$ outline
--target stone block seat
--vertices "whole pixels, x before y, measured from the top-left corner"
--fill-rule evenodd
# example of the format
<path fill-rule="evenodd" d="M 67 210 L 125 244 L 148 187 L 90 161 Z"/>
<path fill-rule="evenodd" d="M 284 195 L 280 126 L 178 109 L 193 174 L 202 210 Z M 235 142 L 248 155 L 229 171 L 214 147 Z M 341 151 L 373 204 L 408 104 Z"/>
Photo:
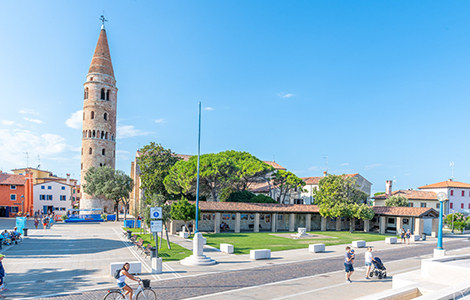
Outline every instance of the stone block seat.
<path fill-rule="evenodd" d="M 131 274 L 138 274 L 142 273 L 142 266 L 140 261 L 132 261 L 128 262 L 130 264 L 130 268 L 128 272 Z M 113 262 L 115 263 L 110 263 L 110 272 L 112 276 L 113 276 L 116 271 L 117 270 L 122 268 L 125 262 Z"/>
<path fill-rule="evenodd" d="M 395 237 L 389 237 L 385 238 L 385 243 L 388 244 L 396 244 L 397 242 L 397 238 Z"/>
<path fill-rule="evenodd" d="M 182 238 L 187 239 L 188 237 L 188 232 L 181 231 L 180 233 L 179 231 L 179 237 Z"/>
<path fill-rule="evenodd" d="M 360 240 L 358 241 L 353 241 L 352 243 L 352 247 L 357 248 L 365 248 L 366 246 L 366 241 L 364 240 Z"/>
<path fill-rule="evenodd" d="M 234 246 L 230 244 L 225 243 L 221 243 L 220 246 L 220 251 L 225 253 L 232 254 L 234 251 Z"/>
<path fill-rule="evenodd" d="M 416 242 L 414 241 L 419 241 L 421 237 L 420 236 L 419 234 L 415 234 L 410 236 L 410 240 Z"/>
<path fill-rule="evenodd" d="M 310 244 L 309 247 L 309 252 L 313 253 L 324 252 L 325 250 L 325 244 Z"/>
<path fill-rule="evenodd" d="M 250 259 L 257 260 L 263 259 L 267 259 L 271 258 L 271 250 L 269 249 L 260 249 L 258 250 L 250 250 Z"/>

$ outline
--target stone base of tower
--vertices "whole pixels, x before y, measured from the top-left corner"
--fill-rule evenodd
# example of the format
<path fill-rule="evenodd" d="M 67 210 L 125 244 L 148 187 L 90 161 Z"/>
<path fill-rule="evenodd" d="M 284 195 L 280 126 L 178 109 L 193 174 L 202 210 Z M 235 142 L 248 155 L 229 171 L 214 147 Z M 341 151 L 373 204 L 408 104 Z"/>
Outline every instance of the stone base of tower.
<path fill-rule="evenodd" d="M 83 197 L 80 201 L 80 215 L 84 215 L 97 214 L 101 215 L 102 213 L 113 214 L 114 212 L 114 201 L 112 200 L 103 199 L 92 197 Z"/>

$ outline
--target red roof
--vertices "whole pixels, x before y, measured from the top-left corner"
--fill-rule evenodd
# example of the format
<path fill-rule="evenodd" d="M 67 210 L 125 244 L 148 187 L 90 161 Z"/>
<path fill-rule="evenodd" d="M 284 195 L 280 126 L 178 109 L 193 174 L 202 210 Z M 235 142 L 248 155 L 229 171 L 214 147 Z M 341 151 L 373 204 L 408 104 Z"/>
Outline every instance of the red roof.
<path fill-rule="evenodd" d="M 104 28 L 101 29 L 99 37 L 88 73 L 98 73 L 108 75 L 114 78 L 114 73 L 109 49 L 106 32 Z"/>
<path fill-rule="evenodd" d="M 437 197 L 435 192 L 426 191 L 410 190 L 398 190 L 393 192 L 392 191 L 392 195 L 398 195 L 406 197 L 407 199 L 414 200 L 433 200 L 437 201 Z M 383 200 L 388 198 L 385 193 L 374 197 L 372 198 L 378 200 Z"/>
<path fill-rule="evenodd" d="M 317 176 L 319 177 L 301 177 L 301 178 L 306 184 L 307 185 L 318 185 L 320 180 L 325 177 L 321 176 Z"/>
<path fill-rule="evenodd" d="M 425 189 L 444 188 L 470 188 L 470 184 L 465 183 L 451 180 L 441 182 L 432 184 L 419 187 L 419 189 Z"/>
<path fill-rule="evenodd" d="M 26 181 L 25 177 L 22 175 L 9 174 L 5 173 L 0 173 L 0 185 L 25 185 Z"/>
<path fill-rule="evenodd" d="M 412 207 L 397 207 L 377 206 L 373 206 L 374 210 L 377 215 L 382 215 L 405 216 L 409 216 L 420 217 L 425 216 L 436 217 L 440 216 L 438 212 L 432 208 Z"/>

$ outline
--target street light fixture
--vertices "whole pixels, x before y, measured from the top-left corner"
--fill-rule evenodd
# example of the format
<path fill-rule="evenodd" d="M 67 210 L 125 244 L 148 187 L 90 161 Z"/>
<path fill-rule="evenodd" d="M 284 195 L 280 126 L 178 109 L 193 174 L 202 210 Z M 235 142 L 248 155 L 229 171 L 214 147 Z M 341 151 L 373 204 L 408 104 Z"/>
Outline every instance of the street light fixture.
<path fill-rule="evenodd" d="M 439 219 L 438 238 L 438 242 L 437 247 L 434 251 L 434 256 L 436 257 L 445 255 L 445 250 L 443 249 L 442 240 L 443 233 L 442 229 L 443 225 L 443 209 L 444 205 L 447 200 L 447 195 L 443 192 L 441 192 L 437 194 L 437 200 L 438 200 L 440 204 L 439 211 Z"/>

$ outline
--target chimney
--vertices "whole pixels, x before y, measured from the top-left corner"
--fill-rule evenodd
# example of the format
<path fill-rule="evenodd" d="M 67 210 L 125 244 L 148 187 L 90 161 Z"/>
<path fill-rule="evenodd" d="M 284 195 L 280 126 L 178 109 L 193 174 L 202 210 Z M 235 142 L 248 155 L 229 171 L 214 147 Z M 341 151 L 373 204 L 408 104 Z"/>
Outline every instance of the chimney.
<path fill-rule="evenodd" d="M 67 178 L 66 183 L 69 184 L 70 184 L 70 174 L 66 174 L 67 176 Z"/>
<path fill-rule="evenodd" d="M 326 177 L 327 175 L 327 171 L 324 171 L 323 173 L 323 177 Z"/>
<path fill-rule="evenodd" d="M 386 197 L 390 197 L 392 193 L 392 182 L 391 180 L 387 180 L 386 183 L 386 188 L 385 193 Z"/>

